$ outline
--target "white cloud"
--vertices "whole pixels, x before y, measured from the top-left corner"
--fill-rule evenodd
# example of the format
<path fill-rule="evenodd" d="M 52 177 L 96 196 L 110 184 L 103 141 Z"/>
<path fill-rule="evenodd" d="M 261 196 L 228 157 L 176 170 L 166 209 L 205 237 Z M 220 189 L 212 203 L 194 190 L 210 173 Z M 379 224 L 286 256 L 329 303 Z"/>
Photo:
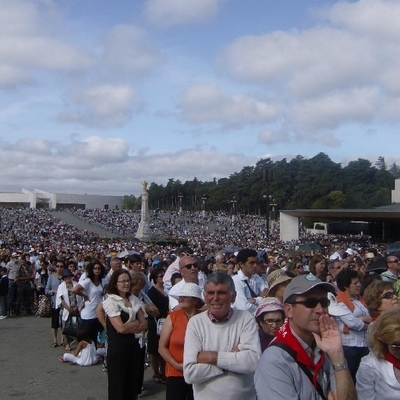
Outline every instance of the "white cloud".
<path fill-rule="evenodd" d="M 133 25 L 117 25 L 107 34 L 104 43 L 104 61 L 106 65 L 112 68 L 118 68 L 129 71 L 131 73 L 140 73 L 147 72 L 162 62 L 163 57 L 159 50 L 153 45 L 147 33 L 140 27 Z"/>
<path fill-rule="evenodd" d="M 400 26 L 399 22 L 400 16 L 400 2 L 397 0 L 360 0 L 356 2 L 339 2 L 333 5 L 327 14 L 327 18 L 333 23 L 359 33 L 367 36 L 374 40 L 392 41 L 398 43 L 400 32 Z"/>
<path fill-rule="evenodd" d="M 289 141 L 290 139 L 288 132 L 283 131 L 271 130 L 264 130 L 260 132 L 258 137 L 260 142 L 271 145 L 279 143 L 284 143 Z"/>
<path fill-rule="evenodd" d="M 340 123 L 352 121 L 366 121 L 371 119 L 375 111 L 379 106 L 379 91 L 375 88 L 365 88 L 361 89 L 354 89 L 339 91 L 315 98 L 297 102 L 293 109 L 293 122 L 307 127 L 320 128 L 335 128 Z"/>
<path fill-rule="evenodd" d="M 274 103 L 261 100 L 245 95 L 230 95 L 218 88 L 213 84 L 198 84 L 190 87 L 185 90 L 181 97 L 180 107 L 182 111 L 182 118 L 187 121 L 194 123 L 205 123 L 216 122 L 222 124 L 235 124 L 240 125 L 248 123 L 260 123 L 275 119 L 281 111 L 281 107 Z"/>
<path fill-rule="evenodd" d="M 45 31 L 51 24 L 54 9 L 51 3 L 47 5 L 42 3 L 40 9 L 38 3 L 30 1 L 14 0 L 16 1 L 2 2 L 0 17 L 0 68 L 3 73 L 0 82 L 0 86 L 6 87 L 27 83 L 34 80 L 36 69 L 56 71 L 72 71 L 87 68 L 92 64 L 92 59 L 71 45 L 58 38 L 57 33 Z"/>
<path fill-rule="evenodd" d="M 6 88 L 9 87 L 13 87 L 16 85 L 21 84 L 32 83 L 33 79 L 28 72 L 21 68 L 9 65 L 3 64 L 0 67 L 0 87 Z"/>
<path fill-rule="evenodd" d="M 289 131 L 296 139 L 314 141 L 325 144 L 336 145 L 340 142 L 335 137 L 335 130 L 348 123 L 372 121 L 399 121 L 398 99 L 400 92 L 400 44 L 399 40 L 400 26 L 397 22 L 400 11 L 400 2 L 389 0 L 360 0 L 356 2 L 337 2 L 333 6 L 318 10 L 321 23 L 313 28 L 302 30 L 278 31 L 258 36 L 246 36 L 238 38 L 228 46 L 217 60 L 216 66 L 235 82 L 242 84 L 253 84 L 264 89 L 277 103 L 286 106 L 281 120 L 274 121 L 283 125 L 278 131 Z M 269 143 L 277 139 L 269 130 L 259 135 L 259 140 Z"/>
<path fill-rule="evenodd" d="M 127 85 L 99 85 L 90 88 L 84 91 L 72 93 L 72 96 L 79 107 L 77 110 L 68 110 L 60 113 L 59 120 L 63 122 L 76 123 L 90 126 L 105 127 L 115 125 L 121 125 L 127 122 L 132 117 L 132 102 L 135 94 L 134 89 Z"/>
<path fill-rule="evenodd" d="M 143 180 L 160 184 L 166 184 L 170 178 L 183 180 L 192 180 L 195 176 L 201 180 L 211 180 L 215 177 L 219 179 L 238 171 L 245 165 L 251 165 L 258 161 L 251 157 L 214 150 L 206 149 L 189 149 L 161 154 L 144 155 L 140 150 L 134 155 L 128 156 L 128 146 L 125 140 L 113 138 L 90 137 L 77 141 L 72 141 L 67 144 L 56 141 L 46 141 L 26 139 L 13 143 L 0 141 L 0 162 L 3 166 L 2 173 L 2 182 L 11 182 L 7 185 L 3 185 L 2 190 L 15 190 L 20 191 L 21 187 L 30 188 L 36 187 L 41 189 L 56 192 L 73 193 L 80 192 L 104 194 L 140 194 L 141 184 Z"/>
<path fill-rule="evenodd" d="M 228 47 L 218 61 L 218 66 L 225 69 L 232 78 L 245 82 L 264 84 L 278 91 L 283 89 L 296 97 L 313 96 L 334 88 L 345 87 L 350 84 L 362 84 L 368 82 L 371 74 L 375 72 L 380 60 L 375 59 L 370 47 L 349 33 L 330 28 L 319 28 L 302 32 L 295 31 L 285 32 L 280 31 L 258 37 L 250 36 L 238 39 Z"/>
<path fill-rule="evenodd" d="M 70 147 L 64 149 L 67 155 L 71 157 L 82 157 L 92 161 L 98 163 L 100 160 L 106 164 L 125 161 L 128 156 L 129 147 L 125 139 L 119 138 L 101 138 L 96 136 L 92 136 L 79 141 L 73 142 Z"/>
<path fill-rule="evenodd" d="M 221 6 L 226 0 L 147 0 L 147 1 L 144 7 L 144 15 L 154 25 L 162 27 L 168 27 L 176 25 L 199 23 L 208 21 L 216 16 Z"/>

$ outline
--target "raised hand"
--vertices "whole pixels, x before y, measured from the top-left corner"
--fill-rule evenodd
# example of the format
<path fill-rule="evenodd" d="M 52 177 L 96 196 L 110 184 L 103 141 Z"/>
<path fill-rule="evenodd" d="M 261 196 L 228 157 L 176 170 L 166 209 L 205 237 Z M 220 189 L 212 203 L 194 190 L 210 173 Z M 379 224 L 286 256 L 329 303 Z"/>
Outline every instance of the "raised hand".
<path fill-rule="evenodd" d="M 334 354 L 343 352 L 341 337 L 337 324 L 334 318 L 326 314 L 322 314 L 319 318 L 320 329 L 321 335 L 315 334 L 317 333 L 312 333 L 316 342 L 317 346 L 329 356 Z"/>

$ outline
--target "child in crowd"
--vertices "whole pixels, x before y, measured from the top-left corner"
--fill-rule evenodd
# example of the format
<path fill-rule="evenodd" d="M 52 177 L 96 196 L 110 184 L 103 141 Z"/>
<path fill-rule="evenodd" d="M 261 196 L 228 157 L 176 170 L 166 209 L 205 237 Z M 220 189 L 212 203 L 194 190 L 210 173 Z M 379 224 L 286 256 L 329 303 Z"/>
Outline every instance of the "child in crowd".
<path fill-rule="evenodd" d="M 4 319 L 7 318 L 7 308 L 8 310 L 7 301 L 8 295 L 9 281 L 7 275 L 7 268 L 5 267 L 1 267 L 0 270 L 0 319 Z"/>
<path fill-rule="evenodd" d="M 98 360 L 95 344 L 90 338 L 89 333 L 85 330 L 78 330 L 77 337 L 78 346 L 77 347 L 73 354 L 67 353 L 66 352 L 63 356 L 59 356 L 59 361 L 64 363 L 68 362 L 82 366 L 90 366 L 96 364 Z"/>

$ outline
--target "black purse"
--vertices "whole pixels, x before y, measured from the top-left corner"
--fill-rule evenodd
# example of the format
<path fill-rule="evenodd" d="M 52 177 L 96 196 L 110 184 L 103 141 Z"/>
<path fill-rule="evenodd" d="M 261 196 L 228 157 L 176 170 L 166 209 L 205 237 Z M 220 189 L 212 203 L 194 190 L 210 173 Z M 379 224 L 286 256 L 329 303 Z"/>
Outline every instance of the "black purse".
<path fill-rule="evenodd" d="M 79 314 L 70 314 L 65 324 L 63 331 L 63 335 L 74 338 L 76 338 L 78 330 L 83 328 L 82 320 Z"/>

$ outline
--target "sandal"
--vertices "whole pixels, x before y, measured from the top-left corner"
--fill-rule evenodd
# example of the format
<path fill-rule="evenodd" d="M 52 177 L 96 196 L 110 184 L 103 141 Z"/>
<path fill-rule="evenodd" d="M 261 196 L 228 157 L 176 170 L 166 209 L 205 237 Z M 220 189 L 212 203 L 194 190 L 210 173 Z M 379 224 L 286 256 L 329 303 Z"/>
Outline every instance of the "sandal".
<path fill-rule="evenodd" d="M 66 363 L 66 362 L 62 356 L 59 356 L 58 359 L 60 362 L 65 363 Z"/>
<path fill-rule="evenodd" d="M 65 344 L 64 346 L 66 351 L 71 351 L 71 349 L 69 344 Z"/>
<path fill-rule="evenodd" d="M 58 346 L 57 342 L 53 342 L 51 346 L 53 348 L 59 347 Z"/>
<path fill-rule="evenodd" d="M 161 376 L 153 375 L 153 379 L 156 383 L 161 384 L 166 384 L 166 380 L 162 377 Z"/>

